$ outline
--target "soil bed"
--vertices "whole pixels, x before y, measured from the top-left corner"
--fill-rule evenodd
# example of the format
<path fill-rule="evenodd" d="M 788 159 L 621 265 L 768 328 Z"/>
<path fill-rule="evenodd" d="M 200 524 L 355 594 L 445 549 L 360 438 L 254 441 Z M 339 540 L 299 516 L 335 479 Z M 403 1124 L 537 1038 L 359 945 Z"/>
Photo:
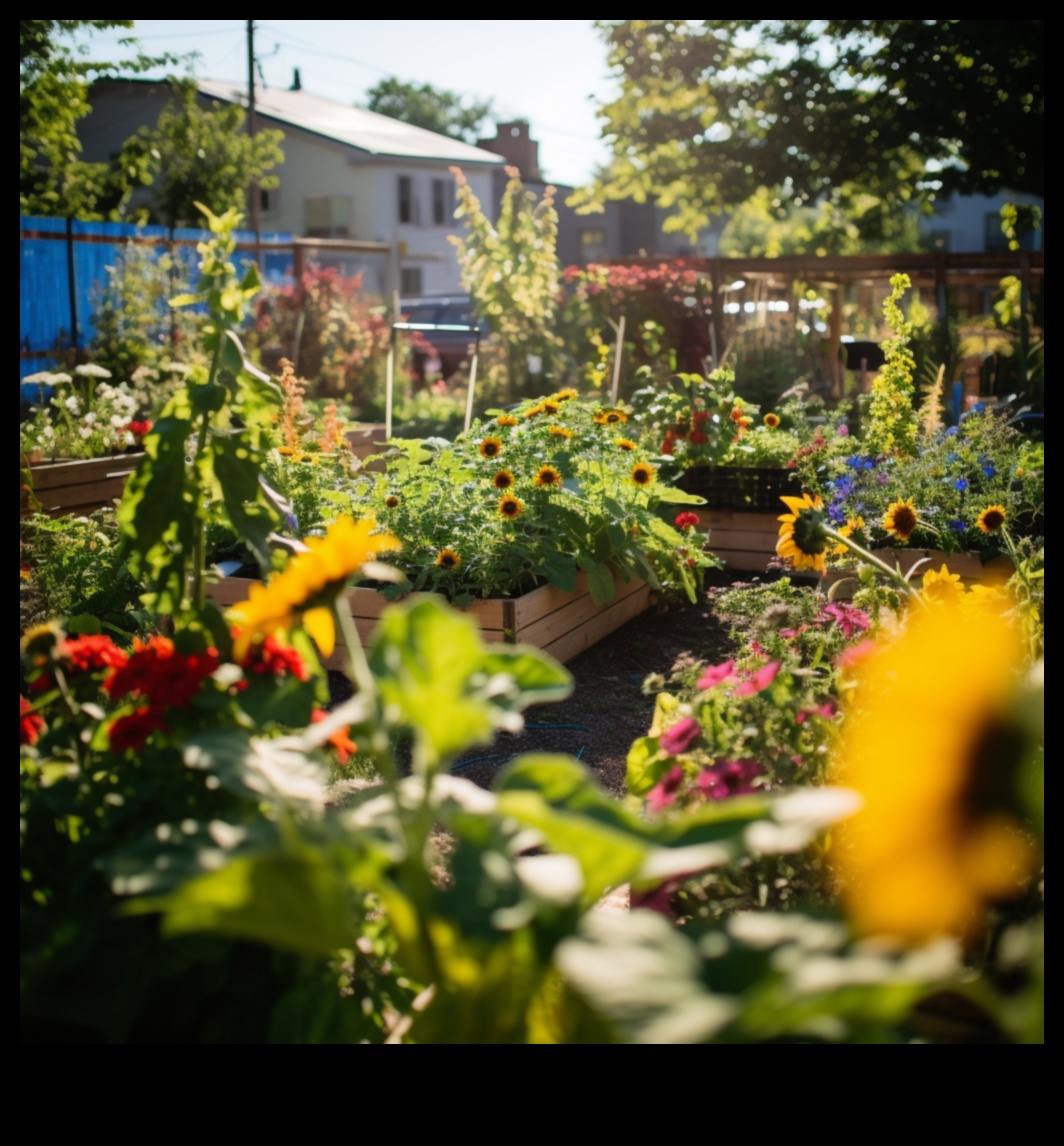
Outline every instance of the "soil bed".
<path fill-rule="evenodd" d="M 532 707 L 526 714 L 526 728 L 519 736 L 501 732 L 492 744 L 467 753 L 452 770 L 488 789 L 501 769 L 512 757 L 529 752 L 565 753 L 577 757 L 590 768 L 603 788 L 619 796 L 625 792 L 626 757 L 633 740 L 646 734 L 654 710 L 654 697 L 642 694 L 641 687 L 646 675 L 656 672 L 665 676 L 698 659 L 718 663 L 733 652 L 725 626 L 714 617 L 706 594 L 695 605 L 683 600 L 661 601 L 568 663 L 574 682 L 573 694 L 563 702 Z M 707 588 L 755 579 L 752 575 L 709 570 L 706 575 Z M 329 672 L 333 702 L 350 695 L 350 687 L 342 673 Z"/>

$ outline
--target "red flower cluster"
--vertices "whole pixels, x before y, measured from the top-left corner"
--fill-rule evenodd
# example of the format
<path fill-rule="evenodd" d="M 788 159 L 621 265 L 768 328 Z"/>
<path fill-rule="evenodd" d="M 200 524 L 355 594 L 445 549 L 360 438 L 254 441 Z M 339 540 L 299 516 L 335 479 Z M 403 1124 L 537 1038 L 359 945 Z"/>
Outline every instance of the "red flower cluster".
<path fill-rule="evenodd" d="M 684 511 L 676 515 L 674 521 L 675 527 L 682 531 L 686 531 L 696 528 L 699 523 L 699 519 L 696 513 L 688 511 Z"/>
<path fill-rule="evenodd" d="M 151 432 L 154 423 L 150 420 L 145 419 L 143 420 L 132 420 L 124 427 L 138 439 L 141 439 Z"/>
<path fill-rule="evenodd" d="M 267 636 L 262 642 L 252 646 L 242 664 L 246 673 L 283 678 L 289 674 L 304 683 L 309 679 L 309 672 L 303 660 L 297 651 L 284 645 L 273 636 Z"/>
<path fill-rule="evenodd" d="M 89 673 L 107 668 L 118 669 L 125 665 L 128 659 L 126 652 L 118 647 L 109 637 L 102 635 L 85 635 L 66 639 L 59 645 L 59 657 L 69 664 L 70 671 Z"/>
<path fill-rule="evenodd" d="M 20 744 L 32 746 L 36 744 L 45 726 L 44 720 L 40 716 L 33 712 L 31 703 L 24 697 L 20 695 Z"/>
<path fill-rule="evenodd" d="M 176 651 L 173 640 L 160 636 L 152 636 L 145 642 L 135 639 L 133 653 L 126 662 L 114 671 L 104 686 L 115 700 L 126 695 L 144 698 L 149 702 L 112 723 L 109 734 L 113 752 L 120 753 L 129 749 L 138 750 L 155 730 L 167 727 L 164 716 L 167 709 L 187 706 L 199 691 L 203 681 L 215 671 L 219 663 L 218 651 L 212 648 L 197 654 L 182 654 Z"/>

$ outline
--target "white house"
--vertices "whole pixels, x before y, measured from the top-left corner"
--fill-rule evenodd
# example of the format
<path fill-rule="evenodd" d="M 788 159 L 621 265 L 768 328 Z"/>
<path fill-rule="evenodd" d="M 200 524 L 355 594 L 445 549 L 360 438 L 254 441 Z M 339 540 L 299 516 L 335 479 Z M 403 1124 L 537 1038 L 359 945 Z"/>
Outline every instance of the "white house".
<path fill-rule="evenodd" d="M 283 130 L 285 162 L 274 170 L 281 186 L 262 194 L 260 228 L 264 232 L 289 232 L 297 236 L 358 239 L 394 244 L 399 250 L 399 290 L 404 294 L 458 292 L 460 288 L 457 260 L 447 235 L 461 233 L 454 219 L 455 192 L 451 166 L 460 167 L 484 205 L 493 203 L 493 172 L 506 162 L 499 154 L 379 114 L 327 100 L 307 90 L 255 89 L 259 125 Z M 142 125 L 154 126 L 171 93 L 165 81 L 100 80 L 92 90 L 92 111 L 79 130 L 86 160 L 106 160 Z M 387 261 L 379 256 L 331 254 L 329 261 L 343 265 L 346 271 L 362 270 L 366 289 L 382 294 L 388 284 Z M 202 79 L 196 82 L 201 100 L 247 104 L 247 87 Z"/>

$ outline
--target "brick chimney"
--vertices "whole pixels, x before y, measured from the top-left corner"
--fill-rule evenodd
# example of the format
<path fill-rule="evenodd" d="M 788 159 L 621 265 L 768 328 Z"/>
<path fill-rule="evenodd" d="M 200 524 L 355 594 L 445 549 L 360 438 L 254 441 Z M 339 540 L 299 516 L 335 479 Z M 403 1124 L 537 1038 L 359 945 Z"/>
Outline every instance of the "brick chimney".
<path fill-rule="evenodd" d="M 517 121 L 497 124 L 495 138 L 478 140 L 477 146 L 506 158 L 509 164 L 517 168 L 523 180 L 530 182 L 543 182 L 539 168 L 538 149 L 538 142 L 531 139 L 528 121 Z"/>

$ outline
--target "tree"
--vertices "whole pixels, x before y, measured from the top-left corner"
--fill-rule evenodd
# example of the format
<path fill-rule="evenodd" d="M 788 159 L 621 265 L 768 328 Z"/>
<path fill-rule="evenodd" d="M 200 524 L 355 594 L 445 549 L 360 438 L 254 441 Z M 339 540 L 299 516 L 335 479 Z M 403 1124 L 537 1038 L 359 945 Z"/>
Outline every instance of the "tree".
<path fill-rule="evenodd" d="M 871 195 L 886 213 L 941 192 L 992 192 L 1004 187 L 1036 194 L 1044 192 L 1044 21 L 953 20 L 605 21 L 599 23 L 610 45 L 609 61 L 621 82 L 621 95 L 599 111 L 613 154 L 610 164 L 573 202 L 587 210 L 607 199 L 652 199 L 675 211 L 667 226 L 694 233 L 717 215 L 741 204 L 763 189 L 777 189 L 796 206 L 825 202 L 845 212 Z M 880 225 L 865 203 L 864 225 Z"/>
<path fill-rule="evenodd" d="M 143 128 L 135 139 L 135 150 L 147 156 L 159 179 L 151 211 L 152 217 L 169 226 L 200 226 L 203 217 L 197 203 L 207 204 L 218 214 L 232 208 L 243 210 L 249 188 L 256 179 L 264 191 L 277 187 L 279 179 L 266 173 L 285 159 L 280 145 L 285 135 L 279 129 L 259 129 L 252 138 L 244 129 L 248 114 L 238 105 L 213 102 L 209 108 L 200 107 L 195 83 L 188 80 L 173 80 L 174 96 L 160 115 L 155 128 Z"/>
<path fill-rule="evenodd" d="M 479 136 L 482 125 L 493 113 L 492 101 L 466 103 L 461 94 L 436 88 L 428 84 L 417 85 L 403 82 L 394 76 L 382 80 L 367 92 L 368 99 L 365 105 L 367 109 L 431 131 L 474 143 Z"/>
<path fill-rule="evenodd" d="M 152 181 L 150 157 L 126 148 L 110 163 L 87 163 L 80 159 L 81 147 L 77 135 L 77 122 L 91 111 L 88 95 L 92 78 L 119 72 L 140 71 L 159 64 L 173 62 L 171 57 L 148 57 L 138 52 L 126 59 L 112 62 L 95 60 L 74 51 L 69 42 L 76 32 L 132 28 L 133 21 L 95 20 L 20 20 L 20 214 L 71 217 L 93 220 L 121 217 L 135 188 Z M 132 50 L 135 43 L 128 38 L 121 42 Z"/>

